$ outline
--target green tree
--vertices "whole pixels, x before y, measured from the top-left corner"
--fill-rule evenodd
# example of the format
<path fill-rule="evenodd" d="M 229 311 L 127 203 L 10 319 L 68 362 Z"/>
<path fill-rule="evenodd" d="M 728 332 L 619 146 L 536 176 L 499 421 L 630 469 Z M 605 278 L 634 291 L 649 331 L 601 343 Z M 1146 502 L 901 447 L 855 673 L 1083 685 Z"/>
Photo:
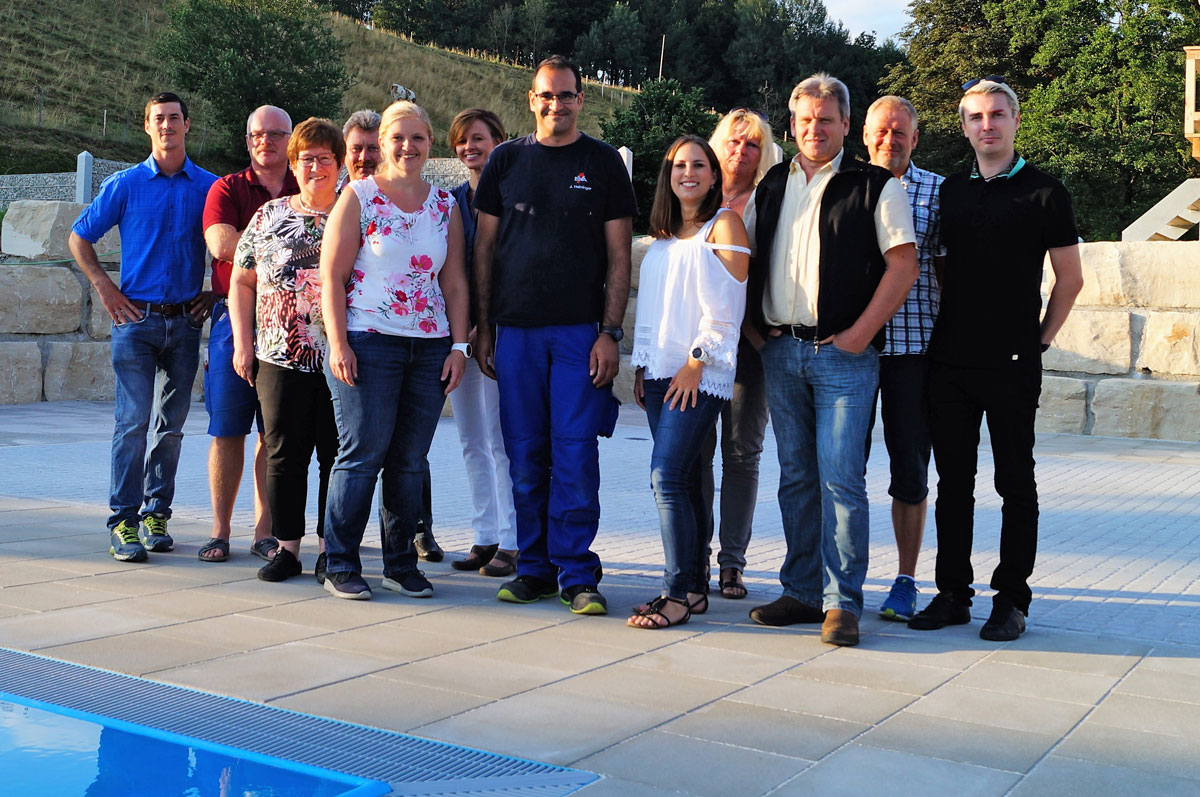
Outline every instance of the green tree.
<path fill-rule="evenodd" d="M 639 19 L 638 11 L 632 9 L 628 3 L 617 2 L 604 21 L 593 23 L 588 32 L 575 40 L 575 57 L 585 73 L 591 76 L 604 75 L 608 81 L 624 85 L 635 85 L 645 77 L 645 47 L 646 31 Z"/>
<path fill-rule="evenodd" d="M 1028 52 L 1015 53 L 1010 49 L 1011 33 L 987 8 L 995 4 L 981 0 L 915 0 L 908 6 L 912 20 L 900 35 L 907 48 L 907 60 L 896 63 L 879 83 L 881 93 L 902 95 L 912 101 L 920 116 L 921 141 L 915 157 L 922 166 L 944 174 L 959 170 L 970 157 L 970 147 L 962 136 L 957 109 L 962 93 L 961 84 L 971 79 L 992 74 L 1003 75 L 1021 96 L 1030 84 L 1027 74 L 1029 59 Z"/>
<path fill-rule="evenodd" d="M 634 154 L 633 182 L 640 212 L 635 224 L 638 229 L 646 229 L 660 164 L 670 144 L 682 134 L 695 134 L 708 138 L 719 118 L 704 105 L 703 92 L 697 87 L 685 89 L 674 79 L 648 81 L 625 108 L 615 112 L 611 118 L 600 123 L 604 139 L 615 147 L 627 146 Z"/>
<path fill-rule="evenodd" d="M 398 34 L 411 37 L 414 41 L 427 42 L 434 40 L 434 32 L 430 23 L 433 18 L 435 4 L 433 0 L 379 0 L 372 11 L 372 18 L 375 25 Z"/>
<path fill-rule="evenodd" d="M 343 61 L 343 46 L 332 34 L 330 17 L 307 0 L 186 0 L 168 9 L 170 25 L 156 42 L 156 54 L 165 61 L 169 77 L 180 90 L 202 96 L 212 109 L 215 124 L 232 151 L 239 148 L 247 115 L 258 105 L 270 104 L 285 108 L 296 121 L 311 116 L 333 116 L 338 112 L 346 77 Z"/>
<path fill-rule="evenodd" d="M 1051 0 L 1009 0 L 994 10 L 1012 32 L 1011 50 L 1032 49 L 1031 70 L 1035 84 L 1023 97 L 1022 122 L 1017 141 L 1021 154 L 1060 177 L 1072 191 L 1082 235 L 1089 240 L 1119 239 L 1121 230 L 1181 182 L 1199 172 L 1180 130 L 1183 108 L 1184 57 L 1182 46 L 1200 43 L 1200 13 L 1192 0 Z"/>

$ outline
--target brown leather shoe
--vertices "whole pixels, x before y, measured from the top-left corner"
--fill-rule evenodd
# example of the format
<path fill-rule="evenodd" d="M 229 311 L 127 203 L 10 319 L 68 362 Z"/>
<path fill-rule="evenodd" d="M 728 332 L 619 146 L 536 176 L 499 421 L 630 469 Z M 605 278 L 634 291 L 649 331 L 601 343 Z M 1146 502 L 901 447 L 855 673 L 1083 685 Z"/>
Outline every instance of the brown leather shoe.
<path fill-rule="evenodd" d="M 859 641 L 859 618 L 849 611 L 837 609 L 827 610 L 821 631 L 821 642 L 838 646 L 856 646 Z"/>
<path fill-rule="evenodd" d="M 821 608 L 807 605 L 794 598 L 784 595 L 770 603 L 756 607 L 749 612 L 750 619 L 759 624 L 770 626 L 781 626 L 805 623 L 821 623 L 825 614 Z"/>

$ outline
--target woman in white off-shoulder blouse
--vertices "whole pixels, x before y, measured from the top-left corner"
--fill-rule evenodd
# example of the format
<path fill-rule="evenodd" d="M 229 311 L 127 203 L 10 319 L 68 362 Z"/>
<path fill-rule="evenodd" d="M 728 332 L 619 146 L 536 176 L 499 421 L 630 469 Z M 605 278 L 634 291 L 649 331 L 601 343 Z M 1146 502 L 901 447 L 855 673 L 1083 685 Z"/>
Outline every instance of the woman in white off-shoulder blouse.
<path fill-rule="evenodd" d="M 659 511 L 665 557 L 664 594 L 635 610 L 627 623 L 635 627 L 653 629 L 679 624 L 708 609 L 707 511 L 700 493 L 700 451 L 723 406 L 732 394 L 741 322 L 744 314 L 749 251 L 745 228 L 738 214 L 722 209 L 722 179 L 718 159 L 706 141 L 696 136 L 683 136 L 672 144 L 661 165 L 650 224 L 655 239 L 641 265 L 632 363 L 636 367 L 635 396 L 646 412 L 654 442 L 650 475 Z"/>

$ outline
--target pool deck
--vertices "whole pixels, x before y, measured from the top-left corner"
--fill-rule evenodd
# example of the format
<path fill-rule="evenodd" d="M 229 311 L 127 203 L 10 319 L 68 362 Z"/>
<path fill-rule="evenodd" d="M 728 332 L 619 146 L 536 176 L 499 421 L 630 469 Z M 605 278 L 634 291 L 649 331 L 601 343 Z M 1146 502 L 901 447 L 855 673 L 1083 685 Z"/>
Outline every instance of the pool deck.
<path fill-rule="evenodd" d="M 437 590 L 433 599 L 412 599 L 377 589 L 371 602 L 335 601 L 308 574 L 278 585 L 257 581 L 258 560 L 250 556 L 251 486 L 247 476 L 237 504 L 233 554 L 226 564 L 201 563 L 194 554 L 210 532 L 204 408 L 195 404 L 187 426 L 171 529 L 177 549 L 137 566 L 112 560 L 105 527 L 112 403 L 68 402 L 0 407 L 0 646 L 311 713 L 598 773 L 604 777 L 579 795 L 760 795 L 878 793 L 926 795 L 1200 794 L 1200 445 L 1059 435 L 1038 436 L 1041 539 L 1028 632 L 1012 644 L 984 643 L 977 632 L 991 605 L 985 582 L 995 564 L 1000 512 L 987 453 L 980 460 L 974 565 L 981 590 L 971 625 L 920 633 L 874 616 L 895 574 L 885 451 L 879 438 L 867 472 L 873 534 L 862 643 L 842 650 L 821 644 L 817 626 L 768 629 L 749 622 L 747 610 L 779 594 L 777 575 L 785 550 L 776 496 L 778 466 L 769 429 L 744 601 L 713 598 L 710 611 L 678 629 L 642 631 L 625 627 L 629 607 L 658 593 L 662 559 L 657 514 L 648 485 L 649 434 L 639 410 L 624 409 L 614 439 L 601 441 L 602 520 L 595 548 L 604 562 L 609 617 L 575 617 L 556 601 L 517 607 L 494 600 L 498 580 L 452 570 L 447 562 L 470 547 L 470 502 L 453 420 L 442 419 L 432 451 L 435 529 L 448 561 L 422 565 Z M 931 510 L 919 571 L 923 604 L 931 597 L 935 541 Z M 365 574 L 376 586 L 381 573 L 378 537 L 367 537 Z M 315 537 L 301 555 L 309 572 L 315 558 Z"/>

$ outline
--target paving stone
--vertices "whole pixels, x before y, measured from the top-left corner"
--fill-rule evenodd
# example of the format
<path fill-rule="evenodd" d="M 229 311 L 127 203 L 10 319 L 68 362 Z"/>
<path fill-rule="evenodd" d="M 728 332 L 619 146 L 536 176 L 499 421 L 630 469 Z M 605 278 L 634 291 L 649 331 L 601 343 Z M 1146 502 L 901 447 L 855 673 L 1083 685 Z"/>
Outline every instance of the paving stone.
<path fill-rule="evenodd" d="M 911 663 L 898 667 L 894 662 L 874 659 L 864 655 L 839 650 L 831 654 L 811 660 L 788 672 L 787 676 L 808 680 L 822 681 L 920 695 L 926 694 L 959 674 L 958 670 Z"/>
<path fill-rule="evenodd" d="M 951 683 L 915 702 L 910 712 L 921 715 L 982 724 L 1018 731 L 1064 735 L 1086 714 L 1090 707 L 1078 704 L 975 689 Z"/>
<path fill-rule="evenodd" d="M 736 693 L 729 698 L 733 701 L 867 724 L 873 724 L 913 703 L 914 696 L 853 686 L 812 682 L 806 685 L 794 678 L 776 677 Z"/>
<path fill-rule="evenodd" d="M 1158 797 L 1194 797 L 1198 788 L 1197 781 L 1150 773 L 1143 770 L 1069 759 L 1055 755 L 1049 757 L 1021 781 L 1011 793 L 1016 797 L 1039 795 L 1059 795 L 1063 797 L 1094 797 L 1098 795 L 1141 795 L 1152 794 Z"/>
<path fill-rule="evenodd" d="M 274 705 L 302 712 L 394 731 L 405 732 L 422 725 L 454 715 L 487 703 L 490 699 L 438 687 L 409 685 L 371 675 L 366 675 L 311 689 L 270 701 Z"/>
<path fill-rule="evenodd" d="M 869 725 L 807 714 L 739 703 L 732 700 L 720 700 L 710 705 L 690 713 L 663 726 L 664 730 L 677 734 L 767 752 L 817 761 L 869 729 Z"/>
<path fill-rule="evenodd" d="M 858 744 L 882 748 L 930 758 L 936 758 L 1015 772 L 1026 772 L 1059 742 L 1059 735 L 1029 732 L 997 727 L 982 716 L 978 722 L 967 722 L 904 712 L 886 720 L 857 739 Z"/>
<path fill-rule="evenodd" d="M 690 794 L 723 797 L 732 794 L 764 794 L 811 764 L 807 761 L 653 730 L 644 736 L 621 743 L 610 749 L 579 761 L 577 767 L 636 782 L 647 782 L 651 785 L 670 783 Z M 704 767 L 696 767 L 694 761 L 698 758 L 706 762 Z"/>
<path fill-rule="evenodd" d="M 802 773 L 774 794 L 781 795 L 850 794 L 886 793 L 890 795 L 911 795 L 915 797 L 948 793 L 981 797 L 1006 794 L 1020 777 L 1014 773 L 854 744 L 843 749 Z"/>
<path fill-rule="evenodd" d="M 1089 719 L 1098 724 L 1138 731 L 1178 736 L 1194 740 L 1200 725 L 1200 704 L 1113 693 L 1093 713 Z"/>
<path fill-rule="evenodd" d="M 1196 756 L 1196 741 L 1194 736 L 1184 737 L 1149 732 L 1131 733 L 1126 729 L 1103 725 L 1089 718 L 1067 736 L 1055 750 L 1056 756 L 1124 767 L 1200 781 L 1200 756 Z"/>
<path fill-rule="evenodd" d="M 978 663 L 954 679 L 954 685 L 1010 694 L 1090 705 L 1095 705 L 1111 690 L 1119 679 L 1114 675 L 1094 675 L 1057 669 L 1021 665 L 989 660 Z"/>

